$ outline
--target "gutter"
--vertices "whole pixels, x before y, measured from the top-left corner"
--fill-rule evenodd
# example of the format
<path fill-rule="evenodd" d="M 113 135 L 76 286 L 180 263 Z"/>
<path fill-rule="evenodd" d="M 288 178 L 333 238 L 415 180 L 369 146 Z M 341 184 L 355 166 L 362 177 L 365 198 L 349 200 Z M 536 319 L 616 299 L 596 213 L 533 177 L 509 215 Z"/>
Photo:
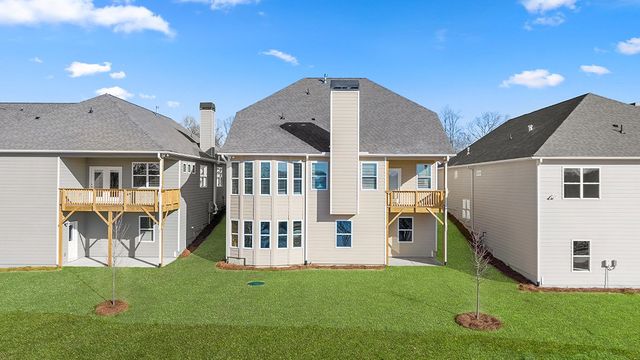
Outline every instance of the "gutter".
<path fill-rule="evenodd" d="M 191 155 L 170 151 L 164 151 L 160 152 L 154 151 L 127 151 L 105 150 L 28 150 L 11 150 L 1 149 L 0 154 L 56 154 L 60 156 L 64 154 L 91 155 L 95 154 L 102 155 L 106 154 L 113 155 L 125 154 L 128 155 L 146 155 L 153 156 L 160 153 L 172 156 L 192 159 L 210 162 L 211 163 L 220 163 L 220 161 L 216 159 L 212 159 L 198 156 Z"/>

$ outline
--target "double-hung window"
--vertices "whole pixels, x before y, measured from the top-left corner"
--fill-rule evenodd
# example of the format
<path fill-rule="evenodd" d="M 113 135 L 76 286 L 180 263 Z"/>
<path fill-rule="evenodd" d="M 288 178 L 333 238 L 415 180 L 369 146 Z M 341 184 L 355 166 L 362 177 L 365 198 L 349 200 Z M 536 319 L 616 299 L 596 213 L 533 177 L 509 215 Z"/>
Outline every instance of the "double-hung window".
<path fill-rule="evenodd" d="M 199 169 L 200 173 L 200 188 L 206 188 L 208 185 L 208 167 L 207 165 L 203 165 L 201 164 Z"/>
<path fill-rule="evenodd" d="M 463 199 L 462 202 L 462 218 L 465 219 L 469 220 L 471 217 L 471 203 L 470 199 Z"/>
<path fill-rule="evenodd" d="M 243 235 L 244 239 L 243 247 L 246 248 L 253 248 L 253 221 L 244 221 Z"/>
<path fill-rule="evenodd" d="M 139 216 L 139 240 L 142 242 L 154 242 L 155 238 L 154 233 L 154 224 L 149 216 Z"/>
<path fill-rule="evenodd" d="M 398 220 L 398 241 L 401 243 L 408 243 L 413 242 L 413 217 L 400 217 Z"/>
<path fill-rule="evenodd" d="M 598 199 L 600 196 L 600 169 L 587 167 L 583 168 L 575 167 L 568 167 L 563 169 L 563 193 L 565 199 L 574 198 L 583 198 Z"/>
<path fill-rule="evenodd" d="M 232 162 L 231 165 L 231 194 L 234 195 L 238 195 L 239 193 L 239 163 L 237 162 Z"/>
<path fill-rule="evenodd" d="M 294 162 L 293 165 L 293 194 L 296 195 L 301 195 L 303 191 L 303 167 L 301 162 Z"/>
<path fill-rule="evenodd" d="M 286 221 L 279 221 L 278 224 L 278 248 L 287 248 L 288 244 L 288 222 Z"/>
<path fill-rule="evenodd" d="M 270 240 L 271 236 L 270 227 L 270 222 L 268 221 L 261 221 L 260 224 L 260 248 L 265 249 L 271 248 L 270 247 Z"/>
<path fill-rule="evenodd" d="M 421 189 L 428 190 L 432 189 L 432 177 L 431 168 L 432 168 L 431 164 L 417 164 L 416 170 L 417 178 L 417 189 Z"/>
<path fill-rule="evenodd" d="M 349 220 L 340 220 L 336 222 L 336 247 L 352 247 L 352 222 Z"/>
<path fill-rule="evenodd" d="M 253 179 L 254 167 L 253 169 L 254 164 L 253 161 L 245 161 L 243 167 L 244 165 L 244 194 L 247 195 L 253 195 L 253 188 L 254 184 Z"/>
<path fill-rule="evenodd" d="M 328 172 L 328 162 L 313 162 L 312 165 L 312 189 L 317 190 L 327 190 Z"/>
<path fill-rule="evenodd" d="M 238 247 L 239 239 L 239 221 L 235 220 L 231 220 L 231 247 L 235 247 L 234 248 Z"/>
<path fill-rule="evenodd" d="M 261 181 L 260 186 L 260 190 L 262 195 L 271 195 L 271 163 L 267 161 L 264 162 L 260 162 L 260 177 Z"/>
<path fill-rule="evenodd" d="M 155 163 L 151 162 L 148 163 L 144 162 L 136 162 L 132 164 L 133 187 L 137 188 L 142 187 L 160 187 L 160 168 L 159 163 Z"/>
<path fill-rule="evenodd" d="M 373 162 L 363 162 L 361 165 L 361 183 L 362 190 L 377 190 L 377 163 Z"/>
<path fill-rule="evenodd" d="M 293 221 L 293 247 L 296 248 L 302 247 L 302 221 Z"/>
<path fill-rule="evenodd" d="M 215 166 L 216 172 L 216 187 L 223 187 L 224 182 L 223 177 L 223 168 L 220 166 Z"/>
<path fill-rule="evenodd" d="M 590 240 L 572 240 L 572 268 L 574 272 L 590 271 Z"/>
<path fill-rule="evenodd" d="M 277 187 L 278 195 L 287 195 L 288 189 L 288 166 L 287 162 L 278 162 L 277 167 Z"/>

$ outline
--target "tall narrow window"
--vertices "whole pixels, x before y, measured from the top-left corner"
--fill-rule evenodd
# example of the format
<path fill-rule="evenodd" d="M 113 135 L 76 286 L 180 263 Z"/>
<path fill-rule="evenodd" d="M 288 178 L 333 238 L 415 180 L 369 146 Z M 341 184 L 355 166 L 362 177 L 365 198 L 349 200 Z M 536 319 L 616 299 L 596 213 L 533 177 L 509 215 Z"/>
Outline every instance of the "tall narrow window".
<path fill-rule="evenodd" d="M 563 168 L 563 190 L 564 198 L 577 198 L 598 199 L 600 196 L 600 168 Z"/>
<path fill-rule="evenodd" d="M 398 241 L 402 243 L 408 243 L 413 242 L 413 217 L 400 217 L 398 220 Z"/>
<path fill-rule="evenodd" d="M 467 220 L 471 218 L 471 201 L 468 199 L 463 199 L 462 202 L 462 218 Z"/>
<path fill-rule="evenodd" d="M 293 221 L 293 246 L 294 248 L 298 248 L 302 246 L 302 221 Z"/>
<path fill-rule="evenodd" d="M 200 188 L 207 188 L 208 184 L 208 167 L 207 165 L 203 165 L 201 164 L 199 169 L 200 173 Z"/>
<path fill-rule="evenodd" d="M 286 195 L 288 191 L 288 169 L 287 165 L 289 165 L 285 162 L 278 162 L 277 169 L 278 181 L 277 186 L 278 184 L 278 195 Z"/>
<path fill-rule="evenodd" d="M 253 177 L 254 169 L 253 167 L 254 165 L 253 161 L 247 161 L 245 162 L 244 163 L 244 194 L 247 195 L 253 195 L 254 191 L 253 189 L 254 185 Z"/>
<path fill-rule="evenodd" d="M 243 244 L 244 248 L 253 248 L 253 221 L 244 221 L 244 233 L 243 231 L 244 242 Z"/>
<path fill-rule="evenodd" d="M 288 222 L 286 221 L 279 221 L 278 224 L 278 248 L 287 248 L 288 244 Z"/>
<path fill-rule="evenodd" d="M 352 247 L 352 222 L 348 220 L 343 220 L 341 221 L 336 221 L 336 247 Z"/>
<path fill-rule="evenodd" d="M 159 163 L 146 163 L 136 162 L 132 164 L 133 187 L 137 188 L 140 187 L 159 187 L 160 183 L 160 168 Z"/>
<path fill-rule="evenodd" d="M 260 185 L 261 195 L 271 195 L 271 162 L 261 162 L 260 165 L 261 187 Z"/>
<path fill-rule="evenodd" d="M 215 166 L 216 170 L 216 187 L 223 187 L 224 181 L 223 172 L 223 168 L 220 166 Z"/>
<path fill-rule="evenodd" d="M 573 271 L 579 272 L 586 271 L 590 271 L 590 240 L 572 240 L 572 253 Z"/>
<path fill-rule="evenodd" d="M 231 194 L 236 196 L 239 192 L 239 163 L 237 162 L 232 162 L 231 165 Z"/>
<path fill-rule="evenodd" d="M 236 220 L 231 220 L 231 247 L 238 247 L 239 235 L 238 230 L 239 232 L 239 222 Z"/>
<path fill-rule="evenodd" d="M 328 162 L 314 162 L 312 165 L 312 189 L 317 190 L 327 190 L 328 166 Z"/>
<path fill-rule="evenodd" d="M 361 174 L 362 190 L 377 190 L 377 163 L 361 163 Z"/>
<path fill-rule="evenodd" d="M 261 221 L 260 224 L 260 248 L 266 249 L 270 248 L 270 240 L 271 236 L 270 229 L 270 222 L 266 221 Z"/>
<path fill-rule="evenodd" d="M 154 224 L 149 216 L 139 216 L 139 240 L 142 242 L 154 242 L 155 238 L 154 233 Z"/>
<path fill-rule="evenodd" d="M 424 189 L 428 190 L 432 189 L 431 164 L 417 164 L 416 172 L 417 174 L 417 189 Z"/>
<path fill-rule="evenodd" d="M 302 165 L 304 165 L 300 162 L 297 162 L 293 163 L 293 194 L 296 195 L 301 195 L 303 191 L 303 169 Z"/>

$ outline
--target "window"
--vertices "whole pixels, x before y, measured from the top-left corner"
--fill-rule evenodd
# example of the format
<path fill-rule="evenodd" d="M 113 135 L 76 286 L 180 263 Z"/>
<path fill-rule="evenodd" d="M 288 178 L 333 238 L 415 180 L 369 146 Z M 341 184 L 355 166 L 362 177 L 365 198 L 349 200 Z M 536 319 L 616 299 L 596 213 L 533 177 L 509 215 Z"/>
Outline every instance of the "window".
<path fill-rule="evenodd" d="M 312 165 L 312 189 L 317 190 L 327 190 L 328 166 L 328 162 L 314 162 Z"/>
<path fill-rule="evenodd" d="M 431 168 L 431 164 L 417 164 L 416 175 L 417 173 L 417 189 L 432 189 Z"/>
<path fill-rule="evenodd" d="M 139 240 L 142 242 L 154 242 L 155 238 L 154 233 L 154 224 L 151 218 L 147 216 L 139 216 Z"/>
<path fill-rule="evenodd" d="M 271 163 L 269 162 L 261 162 L 260 165 L 261 185 L 260 189 L 262 195 L 270 195 L 271 185 Z"/>
<path fill-rule="evenodd" d="M 400 217 L 398 220 L 398 241 L 401 243 L 409 243 L 413 242 L 413 217 Z"/>
<path fill-rule="evenodd" d="M 285 162 L 278 162 L 277 172 L 278 180 L 277 184 L 278 188 L 278 195 L 285 195 L 287 194 L 288 184 L 288 169 L 287 165 L 289 165 Z"/>
<path fill-rule="evenodd" d="M 352 243 L 352 222 L 348 220 L 344 220 L 340 221 L 336 221 L 336 247 L 351 247 Z"/>
<path fill-rule="evenodd" d="M 253 179 L 254 167 L 253 169 L 254 164 L 253 161 L 248 161 L 244 162 L 244 194 L 247 195 L 253 195 L 253 188 L 254 184 Z"/>
<path fill-rule="evenodd" d="M 132 164 L 132 172 L 133 180 L 132 178 L 133 187 L 159 187 L 160 183 L 160 170 L 159 163 L 144 163 L 136 162 Z"/>
<path fill-rule="evenodd" d="M 223 168 L 220 166 L 216 166 L 216 186 L 219 187 L 223 187 L 224 183 Z"/>
<path fill-rule="evenodd" d="M 206 188 L 208 185 L 208 166 L 206 165 L 202 165 L 201 163 L 200 168 L 200 188 Z"/>
<path fill-rule="evenodd" d="M 195 163 L 191 162 L 183 162 L 183 173 L 188 174 L 195 174 Z"/>
<path fill-rule="evenodd" d="M 253 222 L 251 221 L 244 221 L 244 233 L 243 231 L 244 239 L 244 245 L 243 243 L 244 248 L 253 248 Z"/>
<path fill-rule="evenodd" d="M 302 246 L 302 221 L 293 221 L 293 246 L 294 248 L 298 248 Z"/>
<path fill-rule="evenodd" d="M 260 248 L 266 249 L 270 248 L 270 222 L 268 221 L 261 221 L 260 226 Z"/>
<path fill-rule="evenodd" d="M 600 168 L 563 168 L 563 190 L 564 198 L 585 198 L 598 199 L 600 196 Z"/>
<path fill-rule="evenodd" d="M 471 215 L 471 203 L 469 199 L 463 199 L 462 202 L 462 218 L 465 219 L 470 219 Z"/>
<path fill-rule="evenodd" d="M 239 235 L 239 222 L 236 220 L 231 220 L 231 247 L 235 247 L 234 248 L 238 247 Z"/>
<path fill-rule="evenodd" d="M 287 221 L 279 221 L 278 224 L 278 248 L 287 248 L 288 244 L 288 225 Z"/>
<path fill-rule="evenodd" d="M 302 178 L 303 170 L 302 163 L 300 162 L 296 162 L 294 163 L 293 164 L 293 194 L 296 195 L 301 195 L 303 191 L 303 176 Z"/>
<path fill-rule="evenodd" d="M 361 174 L 362 190 L 377 190 L 377 163 L 361 163 Z"/>
<path fill-rule="evenodd" d="M 239 192 L 239 163 L 237 162 L 232 162 L 231 165 L 231 194 L 236 196 Z"/>
<path fill-rule="evenodd" d="M 590 271 L 590 240 L 572 240 L 572 267 L 574 272 Z"/>
<path fill-rule="evenodd" d="M 482 170 L 480 169 L 475 171 L 476 177 L 481 177 L 482 175 Z"/>

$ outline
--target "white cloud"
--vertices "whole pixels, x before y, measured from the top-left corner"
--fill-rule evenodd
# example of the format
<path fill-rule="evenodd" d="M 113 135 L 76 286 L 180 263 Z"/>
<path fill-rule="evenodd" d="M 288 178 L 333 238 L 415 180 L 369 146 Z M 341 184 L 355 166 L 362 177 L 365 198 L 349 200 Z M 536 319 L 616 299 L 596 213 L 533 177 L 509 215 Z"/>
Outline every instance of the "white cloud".
<path fill-rule="evenodd" d="M 142 99 L 152 100 L 156 98 L 156 96 L 154 95 L 152 95 L 141 93 L 140 92 L 139 97 Z"/>
<path fill-rule="evenodd" d="M 599 75 L 603 75 L 611 73 L 611 71 L 605 67 L 597 65 L 583 65 L 579 67 L 583 72 L 593 74 Z"/>
<path fill-rule="evenodd" d="M 565 22 L 565 18 L 564 14 L 560 13 L 557 14 L 552 16 L 544 16 L 538 17 L 531 22 L 535 25 L 548 26 L 558 26 Z"/>
<path fill-rule="evenodd" d="M 73 24 L 83 26 L 100 26 L 109 28 L 116 32 L 128 33 L 146 30 L 158 31 L 170 36 L 174 33 L 168 22 L 145 7 L 131 5 L 127 3 L 123 5 L 112 5 L 101 7 L 97 7 L 93 4 L 93 0 L 27 0 L 23 1 L 9 0 L 0 0 L 0 24 L 7 25 L 68 24 Z"/>
<path fill-rule="evenodd" d="M 261 0 L 179 0 L 179 2 L 183 2 L 185 3 L 189 2 L 196 3 L 210 4 L 211 10 L 222 10 L 232 8 L 239 5 L 253 4 L 257 4 Z"/>
<path fill-rule="evenodd" d="M 111 62 L 103 62 L 103 64 L 92 64 L 75 61 L 68 66 L 65 70 L 70 73 L 70 77 L 74 78 L 84 76 L 93 75 L 99 73 L 107 72 L 111 71 Z"/>
<path fill-rule="evenodd" d="M 113 86 L 115 87 L 104 88 L 100 88 L 94 92 L 98 95 L 109 94 L 125 100 L 126 100 L 134 96 L 135 95 L 122 88 L 118 86 Z"/>
<path fill-rule="evenodd" d="M 118 72 L 114 72 L 109 74 L 109 76 L 113 79 L 124 79 L 126 77 L 126 73 L 124 71 L 120 71 Z"/>
<path fill-rule="evenodd" d="M 564 7 L 571 9 L 575 9 L 577 0 L 520 0 L 521 3 L 529 13 L 543 13 L 547 11 L 558 9 Z"/>
<path fill-rule="evenodd" d="M 531 88 L 536 88 L 553 87 L 558 85 L 564 81 L 564 77 L 559 74 L 553 74 L 545 69 L 538 69 L 534 70 L 522 71 L 521 73 L 510 76 L 509 79 L 503 81 L 500 86 L 507 88 L 513 85 L 519 85 Z"/>
<path fill-rule="evenodd" d="M 292 55 L 278 50 L 273 49 L 269 49 L 271 50 L 261 52 L 260 54 L 269 56 L 273 56 L 281 60 L 291 64 L 294 65 L 298 65 L 299 63 L 297 59 L 297 58 Z"/>
<path fill-rule="evenodd" d="M 622 41 L 617 44 L 617 50 L 621 53 L 627 55 L 634 55 L 640 53 L 640 37 L 635 37 L 637 38 L 632 38 L 625 41 Z"/>
<path fill-rule="evenodd" d="M 167 101 L 167 106 L 171 108 L 176 108 L 180 106 L 180 102 L 176 101 Z"/>
<path fill-rule="evenodd" d="M 30 59 L 29 60 L 29 61 L 40 64 L 43 63 L 43 60 L 40 58 L 36 56 L 37 57 L 34 57 Z"/>

